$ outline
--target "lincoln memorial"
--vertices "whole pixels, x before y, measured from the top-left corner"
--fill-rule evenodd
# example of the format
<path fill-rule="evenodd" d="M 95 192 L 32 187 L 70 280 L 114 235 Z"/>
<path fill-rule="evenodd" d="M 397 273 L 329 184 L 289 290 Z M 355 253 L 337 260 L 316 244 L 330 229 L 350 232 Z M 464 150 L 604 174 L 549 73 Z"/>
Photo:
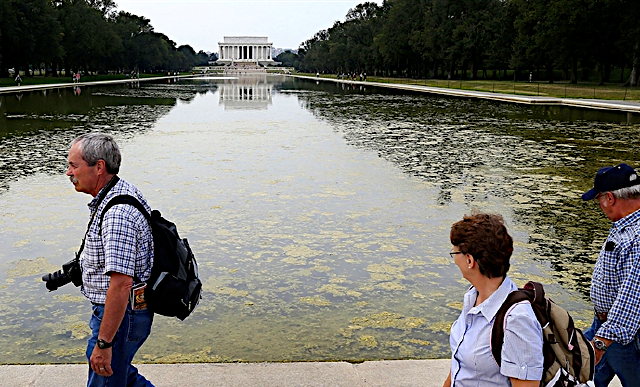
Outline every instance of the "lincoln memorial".
<path fill-rule="evenodd" d="M 269 42 L 267 37 L 250 37 L 246 36 L 234 37 L 229 37 L 225 36 L 223 42 L 219 42 L 219 58 L 217 62 L 223 64 L 231 64 L 250 63 L 258 65 L 271 65 L 275 64 L 271 54 L 273 44 Z"/>

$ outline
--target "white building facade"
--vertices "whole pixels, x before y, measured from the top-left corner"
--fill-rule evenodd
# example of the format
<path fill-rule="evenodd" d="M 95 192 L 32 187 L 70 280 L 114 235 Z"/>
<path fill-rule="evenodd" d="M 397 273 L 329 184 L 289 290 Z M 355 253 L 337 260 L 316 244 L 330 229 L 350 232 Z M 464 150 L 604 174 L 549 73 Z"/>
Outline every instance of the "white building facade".
<path fill-rule="evenodd" d="M 229 37 L 225 36 L 223 42 L 219 42 L 219 58 L 217 62 L 222 64 L 251 63 L 258 65 L 271 65 L 275 64 L 272 58 L 272 48 L 273 44 L 269 42 L 267 37 L 251 37 L 247 36 L 235 37 Z"/>

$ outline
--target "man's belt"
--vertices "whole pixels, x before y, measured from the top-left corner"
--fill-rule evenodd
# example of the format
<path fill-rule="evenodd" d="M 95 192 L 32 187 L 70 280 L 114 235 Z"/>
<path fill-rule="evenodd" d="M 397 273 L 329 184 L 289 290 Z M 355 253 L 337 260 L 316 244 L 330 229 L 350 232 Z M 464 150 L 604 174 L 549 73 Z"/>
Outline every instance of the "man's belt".
<path fill-rule="evenodd" d="M 595 311 L 595 315 L 598 320 L 603 323 L 607 321 L 607 317 L 608 313 L 606 312 L 599 312 Z"/>

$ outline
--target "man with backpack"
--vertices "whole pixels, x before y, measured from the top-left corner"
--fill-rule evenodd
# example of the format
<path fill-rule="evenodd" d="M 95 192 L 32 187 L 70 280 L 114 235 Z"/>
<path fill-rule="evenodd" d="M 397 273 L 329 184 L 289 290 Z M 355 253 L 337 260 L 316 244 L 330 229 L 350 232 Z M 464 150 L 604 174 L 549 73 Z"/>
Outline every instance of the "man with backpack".
<path fill-rule="evenodd" d="M 90 324 L 92 334 L 89 339 L 86 353 L 90 366 L 87 386 L 148 386 L 153 385 L 141 375 L 131 363 L 135 354 L 150 334 L 154 313 L 147 308 L 144 297 L 144 283 L 150 276 L 154 258 L 154 245 L 150 226 L 145 216 L 132 205 L 116 204 L 103 216 L 104 208 L 111 198 L 120 195 L 129 195 L 135 197 L 150 212 L 150 208 L 140 191 L 135 186 L 117 177 L 122 157 L 112 136 L 96 133 L 81 135 L 73 141 L 69 152 L 67 174 L 75 187 L 76 191 L 89 194 L 95 198 L 88 204 L 91 214 L 88 228 L 79 253 L 79 262 L 82 273 L 82 292 L 92 303 L 92 313 Z"/>
<path fill-rule="evenodd" d="M 624 386 L 640 386 L 640 198 L 640 177 L 634 169 L 625 163 L 614 166 L 602 168 L 596 173 L 593 188 L 582 195 L 583 200 L 595 200 L 606 217 L 613 222 L 608 236 L 601 250 L 594 268 L 591 286 L 591 299 L 594 304 L 595 316 L 591 328 L 584 333 L 592 342 L 595 349 L 596 358 L 595 387 L 607 386 L 616 374 Z"/>

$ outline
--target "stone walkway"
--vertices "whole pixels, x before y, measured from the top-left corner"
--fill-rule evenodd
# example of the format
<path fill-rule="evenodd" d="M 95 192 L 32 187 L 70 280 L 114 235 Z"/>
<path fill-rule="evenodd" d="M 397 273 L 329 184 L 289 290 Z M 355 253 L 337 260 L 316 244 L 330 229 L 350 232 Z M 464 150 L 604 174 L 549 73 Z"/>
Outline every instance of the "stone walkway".
<path fill-rule="evenodd" d="M 530 96 L 455 89 L 442 88 L 419 85 L 356 81 L 328 78 L 292 75 L 292 77 L 311 80 L 366 86 L 372 86 L 391 89 L 398 89 L 437 95 L 442 95 L 467 98 L 476 98 L 523 104 L 538 105 L 556 105 L 594 109 L 626 112 L 631 113 L 640 113 L 640 102 L 616 100 L 581 99 L 549 97 L 541 96 Z"/>
<path fill-rule="evenodd" d="M 256 363 L 220 363 L 163 365 L 159 364 L 142 364 L 138 366 L 140 372 L 157 386 L 186 386 L 190 387 L 229 386 L 330 386 L 334 387 L 391 386 L 441 387 L 449 371 L 449 360 L 407 360 L 405 361 L 376 361 L 354 364 L 343 362 Z M 86 385 L 87 365 L 18 365 L 0 366 L 0 385 L 16 387 L 29 386 L 51 386 L 78 387 Z"/>
<path fill-rule="evenodd" d="M 230 387 L 260 386 L 264 387 L 297 386 L 315 387 L 326 386 L 337 387 L 396 386 L 419 387 L 441 387 L 449 371 L 450 361 L 446 359 L 438 360 L 416 360 L 372 361 L 356 364 L 341 362 L 256 363 L 213 363 L 191 364 L 144 364 L 138 365 L 140 372 L 158 387 L 169 386 L 207 387 L 211 386 Z M 81 364 L 72 365 L 10 365 L 0 366 L 0 385 L 14 387 L 31 386 L 38 387 L 51 386 L 80 387 L 86 384 L 87 365 Z M 621 387 L 620 382 L 615 378 L 610 387 Z"/>
<path fill-rule="evenodd" d="M 60 83 L 12 86 L 0 87 L 0 94 L 13 94 L 23 92 L 43 90 L 65 88 L 70 88 L 97 85 L 108 85 L 121 84 L 145 82 L 181 78 L 195 77 L 197 75 L 179 75 L 175 76 L 165 76 L 134 79 L 123 79 L 99 81 L 72 83 Z"/>

